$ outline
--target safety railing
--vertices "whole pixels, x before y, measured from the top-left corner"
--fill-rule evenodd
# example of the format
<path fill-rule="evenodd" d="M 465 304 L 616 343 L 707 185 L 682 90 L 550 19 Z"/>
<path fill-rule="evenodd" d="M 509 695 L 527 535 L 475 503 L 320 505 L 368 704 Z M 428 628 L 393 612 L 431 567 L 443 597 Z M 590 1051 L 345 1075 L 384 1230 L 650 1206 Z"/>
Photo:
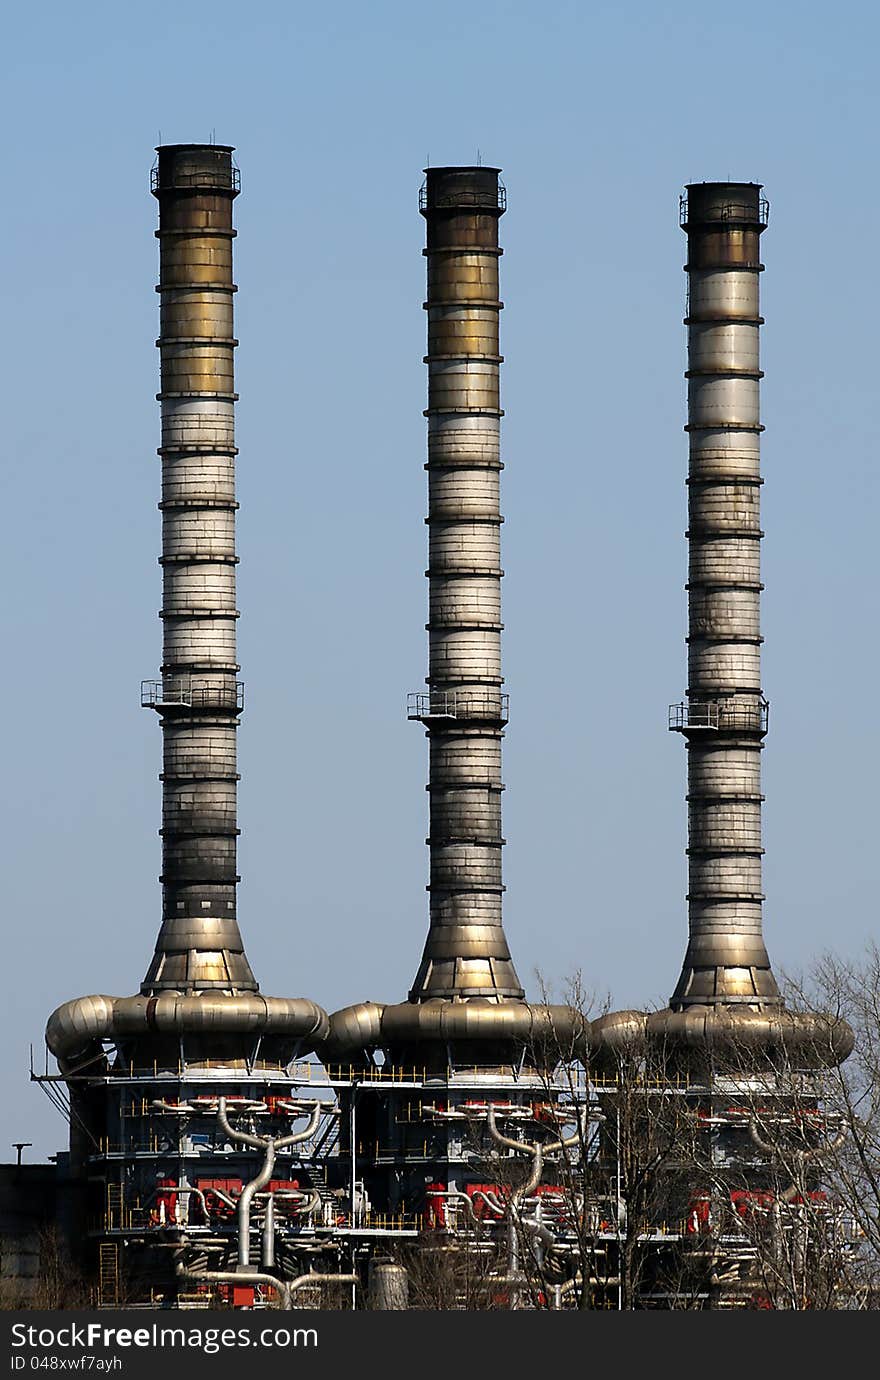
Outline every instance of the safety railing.
<path fill-rule="evenodd" d="M 758 199 L 757 219 L 743 201 L 731 201 L 722 204 L 714 211 L 711 220 L 731 224 L 753 225 L 758 224 L 764 228 L 769 222 L 769 200 L 761 194 Z M 688 192 L 684 191 L 679 198 L 679 216 L 682 229 L 688 226 Z"/>
<path fill-rule="evenodd" d="M 407 719 L 430 723 L 437 720 L 476 719 L 507 723 L 509 718 L 509 694 L 495 691 L 446 691 L 412 692 L 407 695 Z"/>
<path fill-rule="evenodd" d="M 240 712 L 244 706 L 244 681 L 235 681 L 233 686 L 194 686 L 190 683 L 177 681 L 172 685 L 166 685 L 160 680 L 143 680 L 141 684 L 141 706 L 158 710 L 183 708 L 214 709 L 230 712 Z"/>
<path fill-rule="evenodd" d="M 421 185 L 419 196 L 419 210 L 459 207 L 466 208 L 490 208 L 505 211 L 507 207 L 507 198 L 506 187 L 499 181 L 496 195 L 489 189 L 456 189 L 444 196 L 433 195 L 429 201 L 427 183 Z"/>
<path fill-rule="evenodd" d="M 151 169 L 151 192 L 196 188 L 240 191 L 240 170 L 233 165 L 227 178 L 219 167 L 215 169 L 197 169 L 187 172 L 175 169 L 171 177 L 161 178 L 161 169 L 158 164 Z"/>
<path fill-rule="evenodd" d="M 53 1083 L 67 1081 L 106 1085 L 147 1084 L 167 1087 L 172 1094 L 184 1084 L 187 1090 L 197 1086 L 206 1090 L 222 1081 L 230 1100 L 236 1096 L 228 1090 L 238 1082 L 262 1082 L 285 1088 L 309 1085 L 321 1089 L 356 1083 L 363 1087 L 397 1084 L 429 1084 L 432 1090 L 447 1084 L 459 1090 L 464 1087 L 486 1088 L 486 1069 L 479 1065 L 447 1067 L 443 1074 L 432 1073 L 429 1079 L 427 1067 L 385 1064 L 366 1066 L 354 1063 L 298 1064 L 290 1065 L 261 1060 L 252 1070 L 233 1071 L 222 1061 L 207 1060 L 195 1066 L 179 1060 L 160 1064 L 158 1059 L 146 1064 L 118 1060 L 111 1069 L 86 1067 L 59 1075 L 34 1076 L 34 1081 Z M 617 1090 L 623 1085 L 618 1077 L 602 1075 L 578 1065 L 568 1065 L 564 1071 L 553 1075 L 553 1085 L 563 1092 Z M 664 1077 L 638 1077 L 626 1080 L 626 1087 L 650 1094 L 658 1089 L 682 1091 L 705 1086 L 685 1075 L 671 1074 Z M 522 1075 L 517 1066 L 505 1066 L 504 1077 L 520 1083 Z M 154 1110 L 150 1108 L 143 1114 L 153 1116 Z M 146 1099 L 140 1098 L 142 1105 L 148 1107 Z M 127 1116 L 138 1114 L 128 1109 Z"/>
<path fill-rule="evenodd" d="M 87 1229 L 91 1234 L 136 1230 L 145 1230 L 153 1226 L 159 1226 L 158 1222 L 153 1219 L 149 1210 L 139 1207 L 130 1207 L 120 1204 L 111 1204 L 106 1207 L 103 1216 L 89 1219 Z"/>
<path fill-rule="evenodd" d="M 372 1230 L 397 1231 L 418 1231 L 424 1226 L 424 1218 L 422 1214 L 387 1214 L 368 1212 L 356 1216 L 356 1225 Z"/>
<path fill-rule="evenodd" d="M 732 700 L 717 700 L 702 702 L 682 702 L 670 705 L 668 712 L 668 727 L 670 731 L 688 732 L 702 730 L 739 730 L 766 733 L 769 725 L 769 702 L 765 700 L 755 703 L 746 704 Z"/>

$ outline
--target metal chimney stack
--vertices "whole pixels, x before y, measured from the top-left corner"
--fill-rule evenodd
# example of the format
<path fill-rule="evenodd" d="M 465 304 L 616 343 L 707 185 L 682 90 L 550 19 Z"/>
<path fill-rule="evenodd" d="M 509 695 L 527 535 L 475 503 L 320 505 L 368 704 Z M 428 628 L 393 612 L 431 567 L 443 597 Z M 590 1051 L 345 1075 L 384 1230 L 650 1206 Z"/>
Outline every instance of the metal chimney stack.
<path fill-rule="evenodd" d="M 261 994 L 246 957 L 236 918 L 237 763 L 236 734 L 244 696 L 236 658 L 234 417 L 232 240 L 232 204 L 240 188 L 230 146 L 192 144 L 160 146 L 151 181 L 159 203 L 161 402 L 163 629 L 162 680 L 142 682 L 142 703 L 158 712 L 163 730 L 163 916 L 155 951 L 138 997 L 92 994 L 63 1004 L 48 1020 L 47 1043 L 65 1070 L 77 1060 L 95 1060 L 96 1075 L 104 1065 L 103 1041 L 116 1041 L 127 1062 L 151 1052 L 148 1062 L 209 1057 L 220 1066 L 241 1060 L 285 1062 L 326 1035 L 327 1013 L 307 999 L 267 997 Z"/>
<path fill-rule="evenodd" d="M 235 517 L 234 351 L 232 257 L 232 206 L 240 185 L 230 146 L 171 145 L 159 148 L 151 188 L 159 203 L 161 333 L 157 344 L 161 352 L 162 482 L 163 651 L 162 682 L 144 682 L 142 701 L 159 712 L 163 734 L 163 922 L 142 992 L 257 991 L 236 921 L 236 782 L 236 733 L 244 694 L 236 658 Z"/>
<path fill-rule="evenodd" d="M 215 1264 L 246 1263 L 251 1244 L 247 1211 L 235 1223 L 210 1208 L 203 1185 L 254 1183 L 254 1151 L 299 1143 L 291 1127 L 303 1110 L 293 1098 L 293 1062 L 328 1036 L 329 1020 L 322 1008 L 305 998 L 271 997 L 260 992 L 244 952 L 236 918 L 236 733 L 243 700 L 236 659 L 234 434 L 232 204 L 240 185 L 230 146 L 172 145 L 159 148 L 151 188 L 159 203 L 161 402 L 163 629 L 162 680 L 142 683 L 142 703 L 158 711 L 163 733 L 163 910 L 156 950 L 138 994 L 124 997 L 97 992 L 64 1002 L 49 1017 L 45 1037 L 70 1095 L 70 1176 L 76 1187 L 76 1248 L 99 1279 L 99 1300 L 118 1305 L 120 1277 L 132 1301 L 174 1306 L 184 1279 L 252 1285 L 246 1272 L 205 1270 L 205 1235 L 194 1245 L 189 1232 L 211 1223 L 209 1254 Z M 264 1138 L 244 1132 L 227 1138 L 221 1113 L 225 1098 L 259 1116 Z M 274 1261 L 274 1209 L 267 1210 L 266 1255 Z M 283 1242 L 278 1267 L 289 1270 L 292 1261 Z M 169 1228 L 174 1234 L 175 1252 L 168 1254 Z"/>
<path fill-rule="evenodd" d="M 438 997 L 524 998 L 502 927 L 501 740 L 508 713 L 501 671 L 500 459 L 499 350 L 499 220 L 506 206 L 498 168 L 480 167 L 428 168 L 419 203 L 427 227 L 428 399 L 428 417 L 429 651 L 428 693 L 410 696 L 409 716 L 425 723 L 430 744 L 430 926 L 422 960 L 409 997 L 412 1002 Z"/>
<path fill-rule="evenodd" d="M 498 168 L 463 166 L 426 169 L 419 204 L 427 226 L 428 400 L 428 418 L 429 652 L 427 691 L 409 695 L 408 717 L 424 723 L 429 741 L 430 853 L 430 922 L 422 959 L 406 1002 L 393 1004 L 365 1001 L 332 1013 L 323 1059 L 369 1059 L 381 1049 L 393 1066 L 411 1062 L 445 1071 L 454 1066 L 508 1071 L 549 1041 L 560 1049 L 583 1048 L 587 1037 L 584 1015 L 568 1006 L 529 1004 L 516 974 L 502 924 L 501 742 L 509 711 L 501 670 L 500 455 L 499 354 L 499 221 L 507 206 Z"/>
<path fill-rule="evenodd" d="M 761 688 L 759 607 L 760 599 L 760 506 L 759 327 L 760 237 L 767 225 L 768 204 L 758 183 L 706 183 L 689 185 L 681 201 L 681 224 L 688 237 L 688 430 L 690 441 L 689 489 L 688 672 L 687 702 L 670 708 L 670 727 L 684 734 L 688 755 L 689 946 L 670 1006 L 777 1006 L 781 999 L 762 936 L 761 753 L 768 724 L 768 705 Z"/>

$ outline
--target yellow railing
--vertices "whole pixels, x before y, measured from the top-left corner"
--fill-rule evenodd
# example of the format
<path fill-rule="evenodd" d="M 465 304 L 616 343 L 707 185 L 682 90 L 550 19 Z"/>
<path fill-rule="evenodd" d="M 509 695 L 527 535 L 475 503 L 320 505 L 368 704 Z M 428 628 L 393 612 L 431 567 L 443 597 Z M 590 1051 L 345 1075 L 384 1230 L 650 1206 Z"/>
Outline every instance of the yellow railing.
<path fill-rule="evenodd" d="M 252 1069 L 236 1068 L 230 1083 L 259 1084 L 268 1073 L 276 1081 L 292 1085 L 346 1083 L 372 1084 L 405 1083 L 423 1084 L 429 1080 L 426 1066 L 387 1064 L 380 1065 L 345 1063 L 318 1064 L 304 1061 L 293 1065 L 260 1061 Z M 691 1086 L 691 1080 L 686 1074 L 672 1073 L 664 1077 L 620 1079 L 617 1075 L 594 1074 L 579 1066 L 568 1067 L 563 1074 L 544 1076 L 507 1067 L 498 1072 L 498 1085 L 511 1081 L 514 1086 L 561 1091 L 579 1089 L 610 1089 L 621 1085 L 658 1088 Z M 214 1082 L 200 1077 L 201 1073 L 229 1069 L 223 1061 L 206 1060 L 196 1065 L 187 1065 L 178 1059 L 175 1063 L 162 1063 L 117 1065 L 114 1072 L 133 1079 L 179 1080 L 188 1085 Z M 478 1065 L 447 1067 L 444 1074 L 432 1075 L 431 1082 L 434 1087 L 466 1085 L 471 1078 L 477 1086 L 491 1086 L 491 1071 Z M 148 1099 L 141 1098 L 141 1109 L 148 1108 Z M 137 1103 L 133 1100 L 127 1105 L 134 1110 Z"/>
<path fill-rule="evenodd" d="M 385 1214 L 368 1212 L 359 1217 L 355 1226 L 361 1226 L 368 1229 L 393 1231 L 398 1230 L 421 1230 L 424 1223 L 424 1218 L 422 1214 Z"/>

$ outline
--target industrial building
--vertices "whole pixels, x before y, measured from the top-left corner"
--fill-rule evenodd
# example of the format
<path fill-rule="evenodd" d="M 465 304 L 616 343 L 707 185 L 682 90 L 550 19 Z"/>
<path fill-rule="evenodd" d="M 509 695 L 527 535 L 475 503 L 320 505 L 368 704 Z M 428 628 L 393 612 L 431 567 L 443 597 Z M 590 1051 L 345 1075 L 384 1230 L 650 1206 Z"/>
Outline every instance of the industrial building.
<path fill-rule="evenodd" d="M 406 999 L 369 1001 L 329 1014 L 312 999 L 263 996 L 248 962 L 236 915 L 236 732 L 246 699 L 236 656 L 233 206 L 241 186 L 231 146 L 169 145 L 159 147 L 151 185 L 159 207 L 163 648 L 160 678 L 142 683 L 142 703 L 157 714 L 162 734 L 162 924 L 144 980 L 135 996 L 90 995 L 67 1002 L 51 1015 L 45 1037 L 59 1069 L 37 1077 L 70 1118 L 70 1145 L 63 1176 L 78 1264 L 100 1306 L 164 1307 L 577 1308 L 755 1307 L 766 1292 L 754 1223 L 762 1213 L 774 1233 L 798 1230 L 790 1206 L 823 1189 L 807 1167 L 808 1190 L 784 1177 L 793 1124 L 799 1166 L 836 1129 L 822 1114 L 822 1076 L 853 1044 L 844 1021 L 786 1011 L 762 938 L 760 761 L 770 714 L 760 675 L 759 247 L 769 208 L 757 183 L 691 184 L 680 203 L 688 247 L 689 624 L 687 697 L 670 709 L 669 727 L 684 736 L 688 761 L 689 942 L 668 1010 L 592 1013 L 527 1001 L 502 926 L 502 743 L 510 712 L 501 659 L 500 227 L 507 196 L 496 167 L 429 167 L 420 193 L 427 267 L 428 670 L 425 689 L 408 695 L 407 718 L 422 725 L 429 744 L 429 919 L 422 957 Z M 634 1133 L 664 1141 L 649 1188 L 637 1197 L 627 1176 Z M 719 1194 L 722 1170 L 741 1186 Z"/>

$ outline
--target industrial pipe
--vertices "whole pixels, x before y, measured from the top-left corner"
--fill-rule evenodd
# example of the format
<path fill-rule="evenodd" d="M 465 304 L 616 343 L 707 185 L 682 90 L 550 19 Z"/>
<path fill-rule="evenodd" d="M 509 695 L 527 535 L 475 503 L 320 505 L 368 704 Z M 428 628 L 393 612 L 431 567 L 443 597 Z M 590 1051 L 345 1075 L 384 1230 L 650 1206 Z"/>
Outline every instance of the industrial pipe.
<path fill-rule="evenodd" d="M 264 1152 L 263 1164 L 255 1177 L 243 1189 L 237 1204 L 239 1266 L 245 1268 L 250 1265 L 250 1222 L 251 1204 L 256 1193 L 264 1188 L 271 1179 L 277 1150 L 305 1141 L 313 1135 L 320 1119 L 322 1104 L 315 1104 L 305 1129 L 280 1138 L 262 1137 L 241 1131 L 231 1125 L 226 1113 L 226 1098 L 222 1096 L 218 1100 L 217 1117 L 220 1127 L 230 1140 Z"/>
<path fill-rule="evenodd" d="M 262 1234 L 262 1241 L 261 1264 L 263 1268 L 271 1268 L 275 1266 L 275 1207 L 274 1196 L 270 1193 L 266 1202 Z"/>
<path fill-rule="evenodd" d="M 547 1050 L 551 1060 L 586 1059 L 591 1040 L 590 1022 L 574 1008 L 562 1005 L 535 1005 L 515 1000 L 495 1001 L 474 996 L 466 1001 L 451 1001 L 443 998 L 393 1004 L 363 1003 L 334 1012 L 329 1019 L 329 1036 L 317 1046 L 319 1055 L 326 1063 L 345 1058 L 354 1050 L 422 1042 L 495 1041 L 536 1051 Z"/>
<path fill-rule="evenodd" d="M 102 1053 L 102 1041 L 149 1034 L 177 1036 L 239 1033 L 242 1037 L 281 1036 L 302 1041 L 310 1048 L 328 1033 L 328 1015 L 316 1003 L 300 998 L 275 998 L 254 994 L 231 996 L 221 993 L 183 996 L 164 992 L 157 997 L 136 996 L 120 998 L 99 994 L 78 998 L 62 1004 L 50 1017 L 46 1030 L 46 1044 L 63 1066 Z"/>
<path fill-rule="evenodd" d="M 196 1282 L 229 1283 L 236 1285 L 264 1285 L 272 1288 L 278 1293 L 282 1310 L 290 1311 L 293 1307 L 292 1295 L 300 1288 L 310 1284 L 332 1285 L 359 1284 L 359 1277 L 355 1274 L 307 1273 L 286 1281 L 266 1273 L 254 1271 L 217 1271 L 199 1270 L 187 1266 L 179 1259 L 174 1266 L 178 1277 Z"/>

